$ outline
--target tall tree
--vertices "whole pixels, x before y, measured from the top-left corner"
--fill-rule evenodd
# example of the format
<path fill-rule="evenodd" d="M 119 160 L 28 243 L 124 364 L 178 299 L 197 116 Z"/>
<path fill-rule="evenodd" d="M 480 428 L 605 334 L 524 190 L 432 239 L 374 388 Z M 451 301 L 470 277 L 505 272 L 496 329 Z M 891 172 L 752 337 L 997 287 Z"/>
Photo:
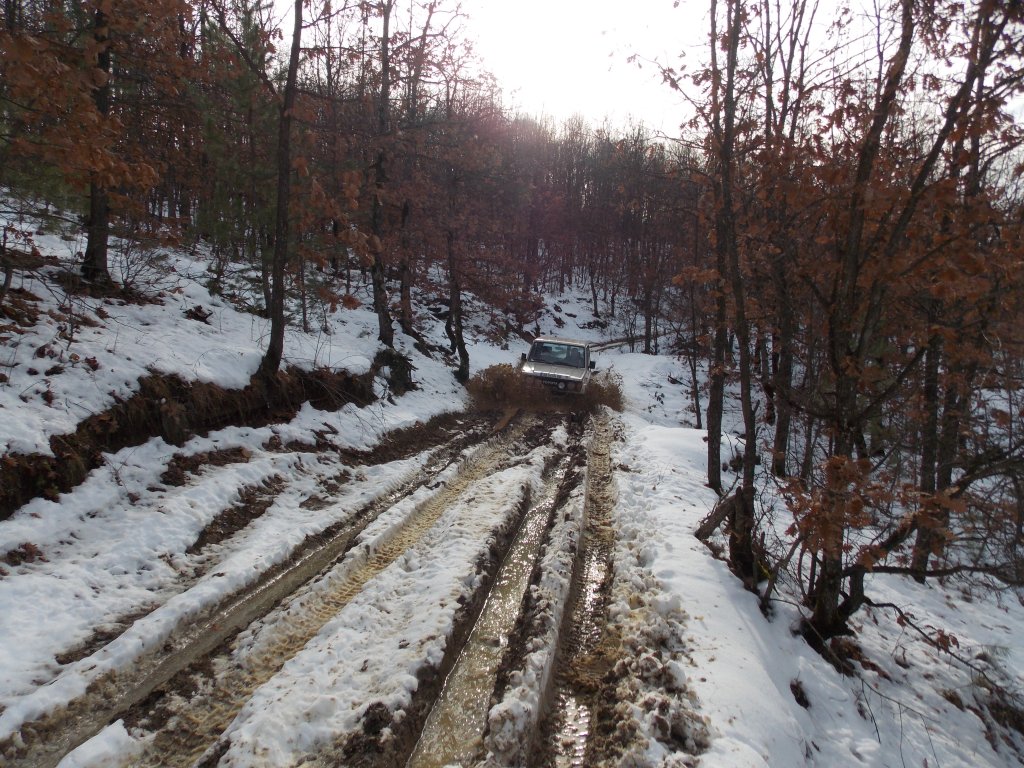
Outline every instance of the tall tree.
<path fill-rule="evenodd" d="M 819 548 L 820 564 L 812 595 L 813 612 L 808 622 L 808 635 L 815 641 L 845 630 L 847 619 L 864 603 L 863 579 L 865 563 L 845 564 L 849 533 L 867 524 L 866 507 L 873 503 L 870 452 L 864 436 L 908 376 L 927 360 L 930 347 L 927 336 L 909 344 L 893 344 L 918 325 L 905 312 L 908 306 L 906 294 L 918 286 L 913 265 L 954 255 L 947 247 L 927 248 L 931 226 L 930 203 L 950 188 L 949 177 L 941 173 L 940 159 L 955 144 L 957 128 L 970 112 L 974 87 L 1004 40 L 1003 33 L 1014 12 L 998 11 L 984 2 L 971 11 L 961 75 L 949 85 L 940 116 L 922 143 L 917 161 L 910 166 L 906 186 L 892 186 L 894 156 L 885 145 L 896 136 L 893 127 L 905 97 L 908 65 L 916 39 L 931 44 L 932 18 L 910 0 L 901 0 L 898 38 L 850 155 L 853 172 L 833 221 L 837 221 L 833 258 L 824 263 L 817 290 L 825 314 L 828 370 L 825 419 L 831 440 L 818 511 L 808 520 Z M 873 550 L 872 561 L 905 539 L 907 528 L 902 528 L 881 547 Z M 847 100 L 842 108 L 853 111 L 856 106 Z"/>
<path fill-rule="evenodd" d="M 709 432 L 708 447 L 709 482 L 714 483 L 720 467 L 721 420 L 725 373 L 725 345 L 729 330 L 726 307 L 727 295 L 732 299 L 733 316 L 731 326 L 737 338 L 744 436 L 742 485 L 730 504 L 730 560 L 738 575 L 750 584 L 756 579 L 756 564 L 753 551 L 754 521 L 754 480 L 757 446 L 752 401 L 752 365 L 744 279 L 740 262 L 740 248 L 737 229 L 737 179 L 739 63 L 740 40 L 743 34 L 744 5 L 742 0 L 725 0 L 725 27 L 719 39 L 717 24 L 717 0 L 712 0 L 711 54 L 710 155 L 714 164 L 712 187 L 714 196 L 714 247 L 719 285 L 718 305 L 716 315 L 714 370 L 708 417 Z M 725 69 L 719 65 L 718 52 L 719 43 L 726 51 Z"/>
<path fill-rule="evenodd" d="M 87 241 L 81 271 L 86 280 L 96 283 L 110 283 L 108 264 L 108 244 L 110 225 L 109 195 L 106 182 L 96 170 L 89 177 L 89 209 L 86 221 Z M 93 13 L 92 34 L 95 62 L 93 97 L 96 111 L 101 120 L 107 120 L 110 113 L 111 83 L 111 52 L 109 11 L 111 2 L 98 2 Z"/>
<path fill-rule="evenodd" d="M 284 305 L 285 293 L 285 271 L 289 256 L 291 177 L 291 137 L 301 49 L 303 0 L 295 0 L 293 26 L 285 86 L 281 95 L 278 128 L 277 155 L 277 191 L 272 264 L 272 288 L 270 310 L 271 329 L 267 349 L 261 361 L 258 372 L 259 377 L 268 378 L 274 376 L 279 369 L 283 354 L 286 321 Z"/>
<path fill-rule="evenodd" d="M 394 346 L 394 334 L 386 286 L 387 278 L 382 243 L 384 231 L 384 199 L 388 177 L 387 167 L 390 160 L 386 147 L 386 142 L 391 131 L 392 47 L 392 17 L 395 7 L 395 0 L 381 0 L 375 5 L 380 17 L 381 28 L 379 58 L 380 73 L 377 100 L 377 138 L 379 143 L 373 167 L 373 183 L 371 223 L 371 274 L 373 307 L 378 319 L 378 339 L 387 346 Z"/>

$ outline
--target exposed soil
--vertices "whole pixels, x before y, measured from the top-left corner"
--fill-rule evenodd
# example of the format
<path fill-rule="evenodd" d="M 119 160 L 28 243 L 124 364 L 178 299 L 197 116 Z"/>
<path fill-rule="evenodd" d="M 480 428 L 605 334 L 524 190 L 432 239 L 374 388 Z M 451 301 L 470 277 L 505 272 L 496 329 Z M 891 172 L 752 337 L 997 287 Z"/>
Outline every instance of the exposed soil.
<path fill-rule="evenodd" d="M 161 482 L 168 486 L 181 486 L 185 485 L 190 475 L 196 475 L 204 466 L 227 466 L 231 464 L 247 462 L 251 457 L 247 449 L 238 447 L 214 451 L 197 453 L 189 455 L 175 454 L 168 464 L 167 468 L 161 476 Z"/>
<path fill-rule="evenodd" d="M 352 466 L 398 460 L 434 448 L 439 449 L 420 478 L 306 540 L 290 560 L 262 577 L 261 584 L 283 583 L 249 605 L 249 595 L 233 596 L 231 603 L 198 621 L 124 679 L 96 682 L 87 696 L 42 722 L 29 724 L 25 731 L 35 743 L 51 742 L 31 763 L 44 766 L 113 717 L 155 734 L 154 749 L 141 763 L 157 765 L 171 752 L 191 764 L 207 749 L 198 765 L 214 765 L 229 747 L 216 739 L 223 725 L 215 724 L 246 700 L 262 677 L 250 678 L 250 671 L 229 663 L 231 638 L 245 625 L 268 612 L 296 587 L 338 561 L 360 529 L 384 509 L 428 480 L 485 435 L 486 417 L 448 414 L 390 435 L 379 448 L 368 452 L 345 451 L 330 443 L 331 434 L 315 436 L 320 450 L 335 455 L 340 469 L 321 478 L 319 491 L 300 502 L 315 509 L 330 504 L 330 496 L 349 480 Z M 582 619 L 578 609 L 567 610 L 563 635 L 573 650 L 563 654 L 566 671 L 559 684 L 586 698 L 594 715 L 595 729 L 606 735 L 594 739 L 587 754 L 614 754 L 614 739 L 628 737 L 615 722 L 616 689 L 628 675 L 621 664 L 623 649 L 616 636 L 601 632 L 609 578 L 611 532 L 606 523 L 607 467 L 598 467 L 599 480 L 592 479 L 587 505 L 600 507 L 591 511 L 586 542 L 579 555 L 596 557 L 597 572 L 584 565 L 572 591 L 576 603 L 589 605 Z M 510 523 L 497 532 L 489 554 L 476 564 L 481 586 L 457 609 L 455 631 L 440 664 L 422 672 L 412 706 L 400 714 L 372 704 L 364 715 L 362 732 L 313 759 L 315 764 L 340 764 L 376 768 L 405 764 L 429 713 L 472 630 L 519 523 Z M 513 442 L 488 454 L 505 462 L 548 441 L 555 425 L 565 424 L 570 434 L 570 450 L 552 458 L 549 472 L 557 461 L 564 471 L 546 523 L 548 530 L 570 491 L 583 480 L 575 469 L 587 463 L 582 441 L 584 426 L 580 420 L 549 412 L 512 427 Z M 284 480 L 276 475 L 258 486 L 243 488 L 240 500 L 210 523 L 188 553 L 197 553 L 236 534 L 265 512 L 281 491 Z M 362 586 L 354 583 L 316 608 L 315 600 L 301 603 L 310 613 L 307 621 L 289 613 L 287 650 L 281 651 L 276 640 L 272 656 L 253 662 L 264 676 L 272 673 Z M 204 468 L 248 461 L 247 452 L 233 449 L 175 456 L 161 481 L 167 484 L 186 484 Z M 83 658 L 125 630 L 143 613 L 99 627 L 89 642 L 67 653 L 61 664 Z M 449 483 L 438 487 L 439 509 L 493 469 L 491 464 L 459 473 L 460 490 Z M 508 643 L 505 660 L 521 658 L 528 640 L 529 604 L 525 621 Z M 391 554 L 381 550 L 381 557 L 395 558 L 411 544 L 399 537 Z M 416 525 L 431 526 L 432 509 Z M 529 500 L 522 502 L 519 519 L 531 508 Z M 25 753 L 9 744 L 3 748 L 12 755 Z"/>
<path fill-rule="evenodd" d="M 384 463 L 407 458 L 423 451 L 435 448 L 458 434 L 471 432 L 485 424 L 492 424 L 496 419 L 495 414 L 486 412 L 471 414 L 456 412 L 450 412 L 436 416 L 428 421 L 390 432 L 381 442 L 370 451 L 358 452 L 343 452 L 346 462 L 354 465 Z"/>
<path fill-rule="evenodd" d="M 322 410 L 336 410 L 350 401 L 363 406 L 374 399 L 371 375 L 354 376 L 346 372 L 308 371 L 288 369 L 271 382 L 255 379 L 243 390 L 227 390 L 215 385 L 199 382 L 188 383 L 174 376 L 156 375 L 140 378 L 138 393 L 83 421 L 74 433 L 51 437 L 50 443 L 53 456 L 37 454 L 6 454 L 0 460 L 0 519 L 5 519 L 26 502 L 38 496 L 53 499 L 82 482 L 91 470 L 102 464 L 104 452 L 114 452 L 158 436 L 175 445 L 181 445 L 192 436 L 228 426 L 258 426 L 291 420 L 305 401 Z"/>
<path fill-rule="evenodd" d="M 21 333 L 20 328 L 29 328 L 35 325 L 39 316 L 39 309 L 37 305 L 41 299 L 22 287 L 11 287 L 7 292 L 2 303 L 0 303 L 0 317 L 6 318 L 8 322 L 0 322 L 0 334 Z"/>
<path fill-rule="evenodd" d="M 389 507 L 459 459 L 467 447 L 481 441 L 485 435 L 485 418 L 450 414 L 393 435 L 379 455 L 387 460 L 409 456 L 436 445 L 437 449 L 421 476 L 381 497 L 320 533 L 310 535 L 293 553 L 290 559 L 265 573 L 258 584 L 232 597 L 177 632 L 165 647 L 144 658 L 132 669 L 94 682 L 84 697 L 22 728 L 23 740 L 0 742 L 0 758 L 25 759 L 25 765 L 55 765 L 62 754 L 110 720 L 125 714 L 159 687 L 183 695 L 202 682 L 204 661 L 243 627 L 272 609 L 275 604 L 342 554 L 358 532 L 383 509 Z M 88 642 L 68 652 L 66 660 L 79 660 L 122 633 L 138 615 L 110 622 L 109 632 L 99 630 Z M 331 484 L 345 482 L 347 469 L 324 481 L 324 492 L 329 494 Z M 182 472 L 193 473 L 202 467 L 183 460 Z M 200 665 L 189 674 L 181 674 L 194 660 Z M 360 456 L 368 463 L 375 454 L 369 451 Z M 228 454 L 218 454 L 214 461 L 229 460 Z M 31 756 L 25 747 L 34 744 Z M 217 535 L 204 533 L 211 540 Z"/>
<path fill-rule="evenodd" d="M 6 552 L 3 557 L 3 562 L 10 566 L 15 567 L 24 563 L 29 563 L 39 560 L 45 561 L 46 557 L 40 548 L 30 542 L 26 542 Z"/>
<path fill-rule="evenodd" d="M 90 637 L 81 643 L 56 655 L 55 661 L 61 666 L 73 663 L 92 654 L 119 636 L 137 620 L 145 616 L 152 610 L 152 606 L 144 606 L 137 611 L 131 614 L 119 617 L 116 621 L 111 621 L 95 629 Z"/>
<path fill-rule="evenodd" d="M 472 600 L 461 606 L 455 617 L 455 626 L 441 663 L 427 673 L 420 675 L 412 706 L 398 720 L 384 707 L 367 709 L 362 732 L 340 746 L 337 753 L 341 758 L 335 763 L 331 757 L 322 758 L 316 765 L 343 765 L 355 768 L 388 768 L 405 765 L 414 749 L 424 724 L 448 677 L 464 648 L 481 613 L 496 575 L 530 504 L 524 503 L 515 524 L 501 531 L 487 559 L 477 565 L 483 578 Z M 538 445 L 548 436 L 555 425 L 565 420 L 564 416 L 546 413 L 524 433 L 523 440 L 527 445 Z M 570 475 L 559 486 L 552 504 L 548 525 L 574 484 L 579 482 L 578 475 Z M 579 445 L 581 424 L 569 424 L 572 445 L 565 465 L 573 465 L 583 455 Z M 517 637 L 510 637 L 505 656 L 521 655 L 522 647 L 517 645 Z M 556 456 L 544 472 L 550 472 L 557 461 Z M 503 660 L 501 668 L 508 666 Z M 381 732 L 388 734 L 382 739 Z"/>
<path fill-rule="evenodd" d="M 265 480 L 262 484 L 241 489 L 239 501 L 217 515 L 203 531 L 193 544 L 186 550 L 186 554 L 194 554 L 200 552 L 208 546 L 222 542 L 263 515 L 272 504 L 284 486 L 284 482 L 280 476 L 273 476 Z"/>
<path fill-rule="evenodd" d="M 576 550 L 561 537 L 552 538 L 557 524 L 575 516 L 573 499 L 578 497 L 585 475 L 581 468 L 585 463 L 582 423 L 568 423 L 570 439 L 569 448 L 553 457 L 546 469 L 543 489 L 527 514 L 501 569 L 482 616 L 462 651 L 455 669 L 445 682 L 442 696 L 435 705 L 407 768 L 435 768 L 443 764 L 477 765 L 486 758 L 490 710 L 499 700 L 508 684 L 510 658 L 520 662 L 526 652 L 527 635 L 516 631 L 522 624 L 522 613 L 547 557 L 553 552 L 570 558 Z"/>
<path fill-rule="evenodd" d="M 401 722 L 396 722 L 395 715 L 382 702 L 369 707 L 363 719 L 363 731 L 340 746 L 338 752 L 341 758 L 337 764 L 357 768 L 388 768 L 404 765 L 416 744 L 420 730 L 441 690 L 446 677 L 451 671 L 480 613 L 500 562 L 500 558 L 510 541 L 516 526 L 502 531 L 490 558 L 476 565 L 482 577 L 481 583 L 472 600 L 460 607 L 454 618 L 454 629 L 440 665 L 426 673 L 418 674 L 418 687 L 409 711 L 404 714 Z M 388 738 L 384 739 L 381 734 L 387 726 Z"/>
<path fill-rule="evenodd" d="M 519 617 L 508 639 L 508 647 L 498 671 L 495 689 L 495 700 L 500 700 L 509 685 L 511 673 L 522 668 L 522 663 L 527 651 L 530 639 L 536 635 L 539 621 L 538 616 L 539 607 L 533 598 L 534 592 L 528 588 L 524 596 L 523 604 Z M 566 497 L 580 481 L 579 477 L 574 475 L 571 482 L 563 484 L 555 501 L 556 508 L 564 504 Z M 574 456 L 573 465 L 586 465 L 585 449 L 581 443 L 577 443 L 570 448 Z M 541 570 L 536 566 L 531 578 L 531 586 L 537 585 L 541 577 Z M 554 523 L 553 518 L 548 524 Z"/>

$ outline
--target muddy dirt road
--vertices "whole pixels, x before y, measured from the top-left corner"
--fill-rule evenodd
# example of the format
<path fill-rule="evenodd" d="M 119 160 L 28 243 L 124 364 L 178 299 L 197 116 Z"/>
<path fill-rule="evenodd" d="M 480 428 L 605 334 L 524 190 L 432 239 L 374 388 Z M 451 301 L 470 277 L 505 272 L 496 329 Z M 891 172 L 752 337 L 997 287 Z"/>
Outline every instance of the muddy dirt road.
<path fill-rule="evenodd" d="M 114 729 L 131 743 L 116 758 L 125 766 L 261 766 L 294 764 L 372 766 L 516 765 L 561 766 L 600 765 L 615 748 L 601 735 L 613 689 L 619 642 L 604 630 L 614 545 L 611 517 L 614 501 L 609 452 L 613 436 L 607 417 L 574 419 L 564 414 L 519 414 L 494 429 L 494 420 L 461 418 L 411 431 L 373 455 L 354 456 L 326 450 L 302 471 L 315 477 L 315 491 L 298 494 L 289 476 L 277 475 L 239 495 L 245 501 L 217 518 L 195 544 L 195 564 L 177 584 L 178 596 L 200 588 L 216 573 L 218 548 L 242 536 L 267 509 L 284 502 L 333 513 L 332 524 L 305 539 L 289 556 L 205 611 L 178 623 L 156 647 L 140 648 L 128 662 L 96 675 L 85 690 L 27 722 L 0 745 L 0 765 L 54 766 L 77 747 Z M 161 605 L 124 619 L 118 633 L 107 630 L 69 652 L 68 663 L 90 664 L 160 612 Z M 179 459 L 164 476 L 182 488 L 247 456 L 205 456 Z M 410 468 L 392 481 L 355 504 L 349 490 L 359 478 L 385 466 Z"/>

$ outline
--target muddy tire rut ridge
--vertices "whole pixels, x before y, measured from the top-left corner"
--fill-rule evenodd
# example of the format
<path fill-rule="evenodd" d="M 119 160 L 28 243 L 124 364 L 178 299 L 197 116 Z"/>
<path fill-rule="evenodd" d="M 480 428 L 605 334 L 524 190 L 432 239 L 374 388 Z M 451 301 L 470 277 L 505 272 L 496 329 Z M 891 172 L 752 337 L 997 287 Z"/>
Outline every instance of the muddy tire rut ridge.
<path fill-rule="evenodd" d="M 56 766 L 65 755 L 103 729 L 106 725 L 132 710 L 194 663 L 199 663 L 249 624 L 263 616 L 303 584 L 311 580 L 342 557 L 362 530 L 401 500 L 434 483 L 469 447 L 486 439 L 478 423 L 434 450 L 422 469 L 347 518 L 307 541 L 289 562 L 272 568 L 255 583 L 174 631 L 163 646 L 143 653 L 131 668 L 104 674 L 92 681 L 84 694 L 38 719 L 26 722 L 15 736 L 0 742 L 0 766 L 15 765 L 36 768 Z M 521 436 L 524 427 L 515 427 L 475 448 L 477 454 L 501 457 L 512 439 Z M 480 462 L 473 455 L 463 462 L 467 468 Z M 166 754 L 155 764 L 168 765 Z"/>
<path fill-rule="evenodd" d="M 183 674 L 178 677 L 179 691 L 173 680 L 168 691 L 158 693 L 130 719 L 140 725 L 165 723 L 155 734 L 147 751 L 132 765 L 165 767 L 215 764 L 228 745 L 220 736 L 256 690 L 278 672 L 322 627 L 354 598 L 373 577 L 384 570 L 419 540 L 452 504 L 478 481 L 513 464 L 530 425 L 528 421 L 518 421 L 501 437 L 488 442 L 467 459 L 451 478 L 391 524 L 387 532 L 368 545 L 360 544 L 305 589 L 299 591 L 286 609 L 271 615 L 257 633 L 255 641 L 240 658 L 232 658 L 229 647 L 222 647 L 216 659 L 200 659 L 196 676 Z M 530 444 L 544 439 L 536 433 L 529 438 Z"/>

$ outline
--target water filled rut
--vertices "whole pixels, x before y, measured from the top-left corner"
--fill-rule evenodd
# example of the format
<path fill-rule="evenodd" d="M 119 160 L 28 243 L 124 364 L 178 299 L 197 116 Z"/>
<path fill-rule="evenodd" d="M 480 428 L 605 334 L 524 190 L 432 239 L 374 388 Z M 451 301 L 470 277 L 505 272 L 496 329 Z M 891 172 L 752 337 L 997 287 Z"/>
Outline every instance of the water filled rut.
<path fill-rule="evenodd" d="M 610 447 L 611 437 L 608 424 L 598 423 L 588 458 L 589 478 L 586 505 L 587 517 L 562 631 L 549 713 L 541 727 L 542 739 L 533 761 L 533 765 L 580 768 L 588 766 L 587 753 L 593 726 L 593 718 L 600 678 L 607 670 L 607 660 L 595 653 L 603 635 L 615 534 L 610 524 L 614 496 L 611 486 Z"/>
<path fill-rule="evenodd" d="M 470 765 L 481 757 L 483 733 L 498 669 L 520 610 L 524 594 L 533 571 L 536 558 L 552 515 L 556 513 L 560 487 L 567 481 L 567 456 L 557 471 L 547 480 L 540 502 L 529 510 L 502 565 L 482 611 L 425 724 L 415 749 L 407 764 L 407 768 L 440 768 L 449 764 Z"/>

